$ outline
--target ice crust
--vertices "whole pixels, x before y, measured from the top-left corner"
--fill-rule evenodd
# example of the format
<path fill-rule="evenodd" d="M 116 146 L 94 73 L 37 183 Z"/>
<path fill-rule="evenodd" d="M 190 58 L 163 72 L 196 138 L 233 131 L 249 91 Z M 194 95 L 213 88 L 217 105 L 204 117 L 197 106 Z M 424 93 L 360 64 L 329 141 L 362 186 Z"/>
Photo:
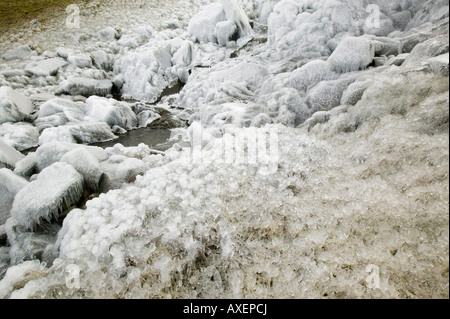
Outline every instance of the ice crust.
<path fill-rule="evenodd" d="M 36 180 L 31 182 L 19 191 L 14 200 L 11 211 L 11 216 L 22 226 L 31 230 L 43 220 L 50 222 L 52 218 L 57 218 L 63 211 L 68 209 L 81 198 L 83 191 L 83 176 L 76 171 L 70 164 L 62 163 L 56 163 L 41 172 Z"/>
<path fill-rule="evenodd" d="M 32 83 L 51 91 L 78 78 L 112 82 L 123 98 L 135 98 L 143 103 L 119 102 L 89 88 L 85 98 L 59 98 L 43 103 L 33 124 L 41 130 L 39 150 L 25 157 L 0 141 L 0 163 L 28 179 L 14 198 L 11 214 L 3 228 L 9 246 L 0 248 L 0 277 L 7 262 L 10 266 L 0 283 L 0 298 L 272 298 L 448 298 L 448 190 L 449 162 L 448 1 L 370 1 L 381 10 L 380 29 L 368 28 L 366 3 L 360 0 L 278 1 L 251 0 L 214 2 L 174 0 L 170 5 L 158 4 L 141 14 L 146 17 L 162 6 L 173 16 L 157 26 L 137 18 L 132 28 L 103 27 L 70 35 L 77 44 L 88 43 L 82 53 L 92 57 L 93 64 L 87 68 L 75 62 L 59 70 L 57 76 L 30 78 L 11 61 L 12 68 L 0 74 L 0 83 L 15 83 L 23 96 L 42 93 L 24 86 Z M 118 144 L 105 150 L 74 143 L 95 139 L 97 129 L 102 133 L 143 126 L 157 117 L 145 102 L 156 102 L 164 89 L 179 81 L 185 84 L 180 93 L 163 98 L 160 103 L 188 122 L 189 127 L 172 131 L 181 141 L 165 152 L 156 152 L 144 145 L 128 148 Z M 270 162 L 261 142 L 256 151 L 261 161 L 252 161 L 249 141 L 263 131 L 264 137 L 276 132 L 276 162 Z M 68 212 L 85 187 L 103 194 Z M 79 48 L 60 49 L 53 53 L 63 59 L 80 54 Z M 48 221 L 67 213 L 62 226 Z M 9 171 L 2 171 L 9 181 L 19 178 Z M 194 138 L 200 129 L 202 137 L 201 144 Z M 74 279 L 72 269 L 83 275 Z"/>

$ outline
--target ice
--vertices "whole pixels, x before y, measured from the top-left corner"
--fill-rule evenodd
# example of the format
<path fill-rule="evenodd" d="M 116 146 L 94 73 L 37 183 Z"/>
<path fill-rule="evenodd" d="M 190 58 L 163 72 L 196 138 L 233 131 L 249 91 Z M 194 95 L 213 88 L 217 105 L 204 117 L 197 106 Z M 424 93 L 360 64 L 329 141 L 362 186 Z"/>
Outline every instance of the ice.
<path fill-rule="evenodd" d="M 13 147 L 18 151 L 22 151 L 38 146 L 39 132 L 38 128 L 29 123 L 19 122 L 17 123 L 5 123 L 0 126 L 0 137 L 2 138 L 3 142 Z"/>
<path fill-rule="evenodd" d="M 6 273 L 4 279 L 0 283 L 0 298 L 5 298 L 12 293 L 15 289 L 19 289 L 24 288 L 25 285 L 31 281 L 35 280 L 44 276 L 47 272 L 44 266 L 38 261 L 34 260 L 35 261 L 28 261 L 16 266 L 9 268 Z"/>
<path fill-rule="evenodd" d="M 14 174 L 11 170 L 4 168 L 0 168 L 0 201 L 2 204 L 0 208 L 0 225 L 4 225 L 6 221 L 10 216 L 10 211 L 12 207 L 13 202 L 16 195 L 20 190 L 29 183 L 23 178 Z"/>
<path fill-rule="evenodd" d="M 111 56 L 103 50 L 97 50 L 93 52 L 92 51 L 91 55 L 94 65 L 98 68 L 107 71 L 111 71 L 113 68 L 114 62 Z"/>
<path fill-rule="evenodd" d="M 87 97 L 94 95 L 105 96 L 111 94 L 113 83 L 109 80 L 98 80 L 90 78 L 77 77 L 71 78 L 62 82 L 59 87 L 59 92 L 66 93 L 72 95 L 81 95 Z"/>
<path fill-rule="evenodd" d="M 336 79 L 339 75 L 333 71 L 330 64 L 326 61 L 320 60 L 316 60 L 308 63 L 291 73 L 289 81 L 291 86 L 299 90 L 303 91 L 307 91 L 308 89 L 313 87 L 322 81 Z"/>
<path fill-rule="evenodd" d="M 45 263 L 51 264 L 50 256 L 46 253 L 47 247 L 53 245 L 56 240 L 56 234 L 61 228 L 57 223 L 46 225 L 40 229 L 35 231 L 30 231 L 20 224 L 13 218 L 9 218 L 5 226 L 8 238 L 8 243 L 10 247 L 9 253 L 11 266 L 16 265 L 28 260 L 40 260 Z"/>
<path fill-rule="evenodd" d="M 45 221 L 50 222 L 53 218 L 57 218 L 73 205 L 76 204 L 83 194 L 83 176 L 76 171 L 70 164 L 62 163 L 55 163 L 42 171 L 38 176 L 36 180 L 29 183 L 17 193 L 12 206 L 11 215 L 17 221 L 19 225 L 31 230 Z"/>
<path fill-rule="evenodd" d="M 343 93 L 352 82 L 355 81 L 356 75 L 351 75 L 349 76 L 344 76 L 336 80 L 327 81 L 323 81 L 318 84 L 309 91 L 307 97 L 306 101 L 313 113 L 317 111 L 328 111 L 335 107 L 339 106 L 340 104 Z"/>
<path fill-rule="evenodd" d="M 172 60 L 171 47 L 167 44 L 163 43 L 158 46 L 142 47 L 134 52 L 128 54 L 116 61 L 114 68 L 114 73 L 123 75 L 124 83 L 122 87 L 122 94 L 126 97 L 154 102 L 158 99 L 164 88 L 170 85 L 171 78 L 170 68 L 172 67 L 171 58 Z"/>
<path fill-rule="evenodd" d="M 147 107 L 144 100 L 128 105 L 142 123 L 152 120 L 154 111 L 168 108 L 193 125 L 175 130 L 180 142 L 160 155 L 143 145 L 129 149 L 119 144 L 103 151 L 72 143 L 52 142 L 41 146 L 36 152 L 37 173 L 66 157 L 81 169 L 95 168 L 84 162 L 87 152 L 95 157 L 103 174 L 99 184 L 100 196 L 86 202 L 84 208 L 70 210 L 58 235 L 27 231 L 11 217 L 5 230 L 12 245 L 1 251 L 0 264 L 38 258 L 46 268 L 34 278 L 24 281 L 27 271 L 39 270 L 39 264 L 13 268 L 0 284 L 0 294 L 5 298 L 190 298 L 256 298 L 361 299 L 448 298 L 448 224 L 449 124 L 447 59 L 448 47 L 448 2 L 419 0 L 370 1 L 381 9 L 382 29 L 364 35 L 368 1 L 356 0 L 278 1 L 240 0 L 254 28 L 256 39 L 233 48 L 233 42 L 225 43 L 233 28 L 232 19 L 217 20 L 220 5 L 207 7 L 211 0 L 191 1 L 174 0 L 169 3 L 149 2 L 138 10 L 132 1 L 118 8 L 116 1 L 94 10 L 96 19 L 86 19 L 84 27 L 66 36 L 68 53 L 104 50 L 124 67 L 114 74 L 98 69 L 77 69 L 70 66 L 60 73 L 61 80 L 80 76 L 114 78 L 124 97 L 148 100 L 161 95 L 160 90 L 180 80 L 186 84 L 179 94 L 162 99 L 156 106 Z M 204 21 L 214 26 L 199 32 L 206 37 L 220 33 L 220 42 L 195 42 L 187 29 L 192 14 L 205 7 L 213 11 Z M 19 71 L 0 76 L 4 84 L 13 78 L 24 95 L 54 90 L 54 86 L 28 87 Z M 119 45 L 112 29 L 110 40 L 100 41 L 97 32 L 112 22 L 123 38 L 122 44 L 139 45 L 135 49 Z M 46 120 L 57 123 L 63 113 L 55 110 Z M 150 22 L 153 30 L 136 30 Z M 370 279 L 379 274 L 379 288 Z M 130 20 L 126 29 L 120 25 L 125 19 Z M 39 181 L 39 175 L 33 175 L 31 183 Z M 401 50 L 408 55 L 394 56 Z M 76 156 L 63 155 L 75 150 Z M 153 56 L 161 48 L 160 57 Z"/>
<path fill-rule="evenodd" d="M 105 122 L 111 127 L 118 126 L 124 129 L 129 130 L 137 127 L 138 123 L 136 115 L 132 110 L 129 105 L 117 101 L 113 99 L 108 99 L 100 97 L 94 96 L 90 96 L 86 101 L 86 115 L 91 118 L 95 121 Z"/>
<path fill-rule="evenodd" d="M 134 182 L 136 178 L 136 176 L 145 174 L 145 166 L 143 161 L 135 158 L 130 158 L 125 160 L 119 165 L 119 166 L 116 171 L 116 178 L 122 181 L 129 183 Z"/>
<path fill-rule="evenodd" d="M 437 73 L 441 72 L 448 77 L 449 73 L 449 53 L 447 53 L 432 58 L 427 60 L 432 70 Z"/>
<path fill-rule="evenodd" d="M 7 61 L 16 60 L 24 60 L 36 53 L 31 49 L 29 45 L 22 45 L 10 50 L 8 50 L 1 55 L 2 59 Z"/>
<path fill-rule="evenodd" d="M 100 168 L 100 164 L 96 157 L 91 154 L 87 149 L 83 148 L 76 148 L 66 153 L 61 157 L 60 162 L 71 164 L 79 173 L 83 175 L 87 188 L 92 192 L 96 192 L 98 189 L 101 177 L 102 177 L 103 173 Z"/>
<path fill-rule="evenodd" d="M 84 103 L 78 102 L 73 102 L 72 100 L 65 98 L 54 98 L 47 101 L 41 105 L 39 111 L 38 118 L 34 123 L 39 123 L 44 122 L 45 118 L 53 116 L 60 113 L 64 118 L 66 122 L 79 122 L 83 120 L 85 111 L 85 107 Z"/>
<path fill-rule="evenodd" d="M 69 54 L 67 59 L 69 63 L 79 68 L 88 68 L 92 67 L 92 60 L 90 56 L 86 54 L 81 53 L 79 54 Z"/>
<path fill-rule="evenodd" d="M 120 35 L 118 31 L 112 27 L 108 27 L 98 31 L 98 37 L 103 41 L 109 41 L 109 42 L 120 39 Z"/>
<path fill-rule="evenodd" d="M 426 41 L 415 46 L 408 56 L 404 62 L 405 65 L 410 65 L 416 63 L 425 59 L 426 58 L 430 58 L 438 56 L 449 52 L 449 41 L 448 36 L 442 36 L 434 37 Z"/>
<path fill-rule="evenodd" d="M 253 35 L 253 31 L 249 23 L 248 17 L 243 10 L 238 0 L 223 0 L 222 2 L 212 4 L 207 6 L 190 20 L 189 25 L 187 29 L 190 35 L 195 38 L 197 42 L 210 42 L 217 43 L 223 46 L 235 44 L 237 40 L 244 37 Z"/>
<path fill-rule="evenodd" d="M 32 62 L 32 63 L 26 66 L 25 71 L 27 74 L 32 75 L 45 77 L 46 76 L 55 76 L 60 68 L 61 68 L 67 65 L 66 61 L 60 58 L 52 58 L 36 62 Z"/>
<path fill-rule="evenodd" d="M 0 89 L 0 124 L 7 122 L 18 122 L 27 119 L 32 112 L 34 108 L 30 99 L 18 92 L 9 87 L 3 86 Z"/>
<path fill-rule="evenodd" d="M 372 62 L 375 55 L 375 44 L 362 37 L 348 37 L 343 40 L 329 58 L 328 61 L 332 70 L 336 72 L 349 72 L 364 69 Z"/>
<path fill-rule="evenodd" d="M 75 149 L 82 148 L 87 150 L 99 161 L 105 161 L 108 157 L 107 153 L 102 149 L 98 147 L 88 146 L 83 145 L 64 142 L 50 142 L 39 147 L 36 152 L 37 162 L 37 168 L 39 172 L 55 163 L 59 162 L 62 156 L 67 153 Z"/>
<path fill-rule="evenodd" d="M 39 137 L 39 145 L 43 145 L 55 141 L 60 141 L 74 143 L 91 144 L 93 143 L 109 141 L 118 138 L 113 133 L 109 125 L 103 122 L 84 122 L 86 123 L 74 124 L 69 124 L 61 126 L 45 128 Z"/>
<path fill-rule="evenodd" d="M 0 139 L 0 168 L 4 168 L 2 167 L 13 169 L 15 168 L 16 163 L 23 159 L 25 156 L 12 147 L 7 144 Z"/>
<path fill-rule="evenodd" d="M 24 158 L 17 162 L 15 166 L 14 173 L 18 175 L 26 178 L 30 178 L 36 171 L 37 161 L 37 156 L 35 152 L 29 152 Z"/>

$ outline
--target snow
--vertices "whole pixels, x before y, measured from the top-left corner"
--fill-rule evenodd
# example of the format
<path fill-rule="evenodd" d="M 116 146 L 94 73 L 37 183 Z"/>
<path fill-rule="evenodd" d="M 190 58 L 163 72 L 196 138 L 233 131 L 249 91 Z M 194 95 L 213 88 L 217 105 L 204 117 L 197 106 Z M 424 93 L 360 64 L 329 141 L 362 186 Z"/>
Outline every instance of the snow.
<path fill-rule="evenodd" d="M 0 89 L 0 124 L 7 122 L 16 122 L 21 121 L 27 118 L 33 110 L 33 106 L 31 101 L 27 97 L 12 89 L 10 87 L 2 86 Z"/>
<path fill-rule="evenodd" d="M 70 164 L 60 163 L 55 163 L 42 171 L 38 176 L 36 180 L 29 183 L 18 192 L 14 200 L 11 211 L 11 216 L 17 221 L 19 225 L 31 230 L 45 221 L 50 222 L 52 218 L 57 218 L 78 201 L 81 197 L 83 193 L 83 176 L 76 171 Z"/>

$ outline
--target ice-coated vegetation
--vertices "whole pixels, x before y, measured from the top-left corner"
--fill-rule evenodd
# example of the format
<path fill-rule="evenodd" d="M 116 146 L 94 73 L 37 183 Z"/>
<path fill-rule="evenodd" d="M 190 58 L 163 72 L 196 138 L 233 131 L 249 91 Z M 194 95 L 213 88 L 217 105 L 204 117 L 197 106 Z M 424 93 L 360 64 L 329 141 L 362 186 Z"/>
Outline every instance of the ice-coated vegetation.
<path fill-rule="evenodd" d="M 449 298 L 449 112 L 448 55 L 449 9 L 447 0 L 362 1 L 358 0 L 204 0 L 172 2 L 150 1 L 138 10 L 114 1 L 81 7 L 83 26 L 62 34 L 55 19 L 45 31 L 21 35 L 23 43 L 7 46 L 0 54 L 0 200 L 0 298 Z M 162 153 L 144 144 L 128 148 L 119 143 L 106 149 L 86 144 L 118 138 L 123 132 L 157 124 L 172 127 L 173 146 Z M 25 155 L 20 152 L 36 147 Z"/>

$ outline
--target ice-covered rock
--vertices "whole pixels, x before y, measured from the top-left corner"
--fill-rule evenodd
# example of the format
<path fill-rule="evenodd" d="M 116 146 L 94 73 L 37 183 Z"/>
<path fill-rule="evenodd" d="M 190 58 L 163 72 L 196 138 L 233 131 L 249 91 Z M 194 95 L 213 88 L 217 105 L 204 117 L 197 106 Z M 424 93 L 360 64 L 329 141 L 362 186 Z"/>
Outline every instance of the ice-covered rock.
<path fill-rule="evenodd" d="M 86 186 L 91 192 L 96 192 L 98 189 L 101 177 L 102 177 L 103 173 L 100 168 L 99 162 L 96 157 L 91 154 L 86 148 L 76 148 L 66 153 L 61 157 L 60 162 L 71 164 L 79 173 L 83 175 Z"/>
<path fill-rule="evenodd" d="M 441 55 L 431 58 L 426 61 L 430 66 L 430 68 L 434 71 L 432 72 L 441 73 L 447 77 L 449 74 L 449 53 L 446 53 Z"/>
<path fill-rule="evenodd" d="M 81 54 L 69 54 L 68 59 L 67 57 L 68 62 L 76 67 L 81 68 L 88 68 L 92 67 L 92 61 L 91 57 L 87 54 L 79 53 Z"/>
<path fill-rule="evenodd" d="M 0 124 L 7 122 L 19 122 L 27 119 L 32 112 L 34 108 L 31 100 L 9 87 L 3 86 L 0 89 Z"/>
<path fill-rule="evenodd" d="M 38 146 L 39 132 L 38 128 L 29 123 L 20 122 L 16 123 L 8 123 L 10 122 L 0 125 L 0 136 L 5 143 L 15 148 L 16 150 L 21 151 L 29 149 Z"/>
<path fill-rule="evenodd" d="M 100 162 L 105 160 L 108 158 L 108 154 L 102 148 L 71 143 L 58 141 L 45 144 L 38 148 L 36 152 L 36 159 L 38 172 L 39 172 L 57 162 L 59 162 L 63 155 L 75 149 L 84 148 Z"/>
<path fill-rule="evenodd" d="M 316 60 L 308 63 L 291 73 L 289 80 L 289 84 L 293 87 L 301 91 L 306 91 L 310 88 L 313 87 L 322 81 L 336 79 L 339 75 L 332 70 L 330 64 L 326 61 L 320 60 Z"/>
<path fill-rule="evenodd" d="M 46 225 L 37 231 L 31 231 L 22 225 L 21 225 L 13 218 L 9 218 L 5 226 L 8 237 L 8 242 L 10 246 L 9 254 L 10 258 L 10 265 L 13 266 L 29 260 L 39 260 L 49 265 L 51 264 L 46 256 L 45 251 L 47 247 L 54 244 L 56 240 L 56 235 L 61 227 L 55 223 Z"/>
<path fill-rule="evenodd" d="M 113 68 L 114 62 L 111 56 L 103 50 L 97 50 L 93 52 L 92 51 L 91 55 L 94 65 L 98 68 L 107 71 L 111 71 Z"/>
<path fill-rule="evenodd" d="M 24 60 L 28 58 L 34 54 L 32 53 L 37 54 L 32 50 L 29 45 L 22 45 L 18 47 L 4 52 L 1 56 L 1 58 L 6 61 L 19 60 Z"/>
<path fill-rule="evenodd" d="M 32 229 L 41 224 L 45 221 L 50 222 L 53 218 L 57 218 L 79 200 L 83 193 L 83 176 L 76 171 L 70 164 L 62 163 L 56 163 L 51 166 L 44 169 L 38 176 L 36 180 L 29 183 L 17 193 L 12 206 L 11 212 L 11 216 L 17 220 L 18 224 L 28 229 Z"/>
<path fill-rule="evenodd" d="M 164 89 L 170 85 L 176 78 L 171 73 L 172 64 L 171 59 L 172 59 L 171 46 L 165 43 L 154 46 L 153 45 L 142 47 L 135 52 L 127 54 L 117 61 L 114 66 L 114 73 L 123 75 L 124 83 L 121 90 L 123 96 L 147 101 L 154 102 L 158 99 Z"/>
<path fill-rule="evenodd" d="M 35 152 L 30 152 L 32 153 L 29 153 L 22 159 L 16 163 L 14 171 L 15 174 L 29 179 L 32 175 L 36 173 L 37 167 L 37 156 Z"/>
<path fill-rule="evenodd" d="M 143 175 L 145 172 L 145 165 L 143 161 L 135 158 L 128 158 L 130 159 L 125 159 L 118 167 L 116 171 L 116 178 L 127 183 L 129 183 L 134 182 L 137 176 L 139 175 Z"/>
<path fill-rule="evenodd" d="M 0 221 L 0 225 L 3 225 L 10 216 L 10 211 L 12 207 L 13 202 L 16 195 L 20 190 L 28 184 L 28 181 L 21 177 L 15 174 L 11 170 L 4 168 L 0 168 Z"/>
<path fill-rule="evenodd" d="M 40 119 L 55 115 L 55 114 L 62 113 L 67 120 L 71 122 L 78 122 L 83 120 L 83 116 L 85 112 L 85 107 L 84 103 L 80 102 L 73 102 L 72 100 L 65 98 L 54 98 L 47 101 L 40 106 L 39 112 L 38 119 Z"/>
<path fill-rule="evenodd" d="M 6 167 L 7 168 L 14 169 L 17 162 L 23 159 L 25 156 L 11 146 L 7 144 L 0 139 L 0 168 Z"/>
<path fill-rule="evenodd" d="M 425 60 L 426 58 L 430 58 L 438 56 L 449 52 L 449 40 L 447 35 L 443 35 L 445 36 L 440 36 L 432 38 L 426 41 L 415 46 L 408 56 L 404 62 L 404 65 L 410 65 Z"/>
<path fill-rule="evenodd" d="M 60 58 L 50 58 L 52 59 L 47 59 L 31 63 L 26 66 L 25 71 L 28 75 L 32 75 L 44 77 L 49 76 L 55 76 L 60 68 L 64 67 L 67 63 L 66 61 Z"/>
<path fill-rule="evenodd" d="M 80 95 L 88 97 L 93 95 L 104 96 L 111 94 L 113 85 L 110 80 L 99 80 L 88 78 L 76 77 L 64 81 L 60 84 L 59 89 L 62 93 L 66 93 L 72 95 Z"/>
<path fill-rule="evenodd" d="M 238 0 L 223 0 L 219 3 L 211 4 L 207 6 L 190 20 L 188 27 L 188 33 L 199 42 L 210 42 L 217 43 L 221 45 L 230 45 L 235 44 L 241 38 L 253 35 L 253 31 L 251 27 L 247 16 Z"/>
<path fill-rule="evenodd" d="M 180 93 L 179 100 L 183 105 L 187 105 L 195 109 L 198 105 L 209 103 L 232 102 L 240 101 L 245 97 L 253 96 L 254 92 L 261 87 L 270 74 L 265 65 L 255 60 L 247 60 L 243 61 L 235 59 L 230 61 L 225 61 L 216 65 L 208 72 L 199 75 L 191 81 L 189 81 Z"/>
<path fill-rule="evenodd" d="M 363 37 L 348 37 L 343 40 L 329 58 L 328 61 L 332 70 L 341 73 L 355 71 L 367 68 L 368 65 L 372 62 L 375 55 L 375 44 Z"/>
<path fill-rule="evenodd" d="M 66 142 L 88 144 L 107 141 L 115 139 L 116 137 L 111 131 L 111 129 L 109 125 L 103 122 L 85 122 L 77 124 L 67 124 L 63 126 L 53 127 L 44 129 L 39 138 L 39 146 L 54 141 L 62 141 Z"/>
<path fill-rule="evenodd" d="M 98 37 L 103 41 L 112 41 L 120 39 L 120 35 L 118 31 L 115 28 L 111 27 L 107 27 L 99 31 L 98 32 Z"/>
<path fill-rule="evenodd" d="M 4 279 L 0 283 L 0 298 L 6 298 L 14 291 L 14 287 L 23 287 L 29 282 L 35 280 L 44 276 L 47 272 L 46 267 L 36 260 L 28 261 L 18 265 L 12 267 L 7 270 Z"/>
<path fill-rule="evenodd" d="M 352 82 L 355 81 L 356 76 L 349 75 L 351 76 L 344 76 L 341 78 L 334 80 L 327 81 L 323 81 L 318 84 L 311 89 L 308 93 L 306 101 L 312 112 L 313 113 L 319 111 L 328 111 L 335 107 L 339 106 L 340 104 L 343 93 Z"/>
<path fill-rule="evenodd" d="M 119 102 L 113 99 L 108 99 L 96 96 L 90 96 L 86 101 L 86 115 L 91 118 L 95 121 L 105 122 L 111 127 L 118 126 L 124 129 L 129 130 L 138 127 L 138 121 L 136 115 L 127 103 Z"/>

